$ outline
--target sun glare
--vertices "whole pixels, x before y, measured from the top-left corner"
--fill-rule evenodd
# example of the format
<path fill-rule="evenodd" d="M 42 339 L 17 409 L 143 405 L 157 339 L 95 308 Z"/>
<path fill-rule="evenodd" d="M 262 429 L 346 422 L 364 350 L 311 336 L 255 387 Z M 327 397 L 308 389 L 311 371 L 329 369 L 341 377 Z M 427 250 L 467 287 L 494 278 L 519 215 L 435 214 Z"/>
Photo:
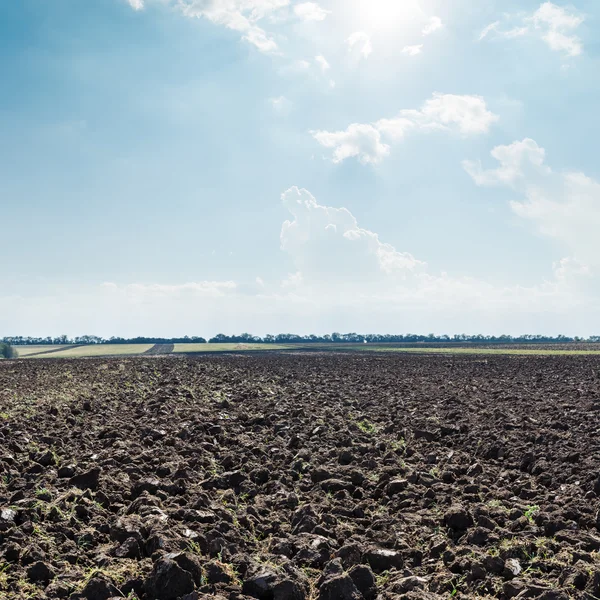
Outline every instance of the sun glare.
<path fill-rule="evenodd" d="M 360 20 L 367 26 L 373 30 L 392 29 L 405 29 L 422 14 L 417 0 L 358 0 L 357 6 Z"/>

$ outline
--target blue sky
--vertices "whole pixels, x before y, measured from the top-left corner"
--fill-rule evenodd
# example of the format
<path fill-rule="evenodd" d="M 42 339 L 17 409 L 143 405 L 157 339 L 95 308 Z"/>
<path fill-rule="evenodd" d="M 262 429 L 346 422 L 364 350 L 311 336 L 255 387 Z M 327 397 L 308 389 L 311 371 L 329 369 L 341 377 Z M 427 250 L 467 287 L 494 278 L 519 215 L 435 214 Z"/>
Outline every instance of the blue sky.
<path fill-rule="evenodd" d="M 600 330 L 597 271 L 600 260 L 600 174 L 595 147 L 600 134 L 599 4 L 591 0 L 579 0 L 574 4 L 496 0 L 446 2 L 439 0 L 152 0 L 22 0 L 0 4 L 0 217 L 6 251 L 0 266 L 0 331 L 5 334 L 210 335 L 220 331 L 382 331 L 594 334 Z"/>

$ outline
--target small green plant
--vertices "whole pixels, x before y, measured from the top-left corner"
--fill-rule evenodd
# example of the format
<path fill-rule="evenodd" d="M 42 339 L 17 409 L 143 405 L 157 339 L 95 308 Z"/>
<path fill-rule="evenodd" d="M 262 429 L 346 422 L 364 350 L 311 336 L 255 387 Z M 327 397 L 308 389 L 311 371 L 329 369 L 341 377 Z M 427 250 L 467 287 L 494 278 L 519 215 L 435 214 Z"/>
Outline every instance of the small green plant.
<path fill-rule="evenodd" d="M 377 587 L 381 589 L 385 589 L 386 586 L 390 579 L 390 572 L 386 570 L 387 571 L 384 571 L 380 574 L 376 576 L 376 581 Z"/>
<path fill-rule="evenodd" d="M 369 434 L 373 434 L 377 432 L 377 427 L 372 423 L 365 419 L 366 420 L 357 421 L 356 424 L 359 429 L 365 433 Z"/>
<path fill-rule="evenodd" d="M 393 451 L 397 452 L 401 452 L 405 450 L 407 446 L 406 440 L 403 438 L 398 439 L 400 440 L 395 440 L 391 441 L 390 445 L 390 449 Z"/>
<path fill-rule="evenodd" d="M 76 542 L 77 546 L 84 549 L 88 548 L 92 546 L 92 541 L 88 538 L 85 536 L 82 536 L 78 537 Z"/>
<path fill-rule="evenodd" d="M 434 478 L 438 479 L 440 474 L 440 471 L 438 467 L 432 467 L 434 468 L 430 469 L 429 474 Z"/>
<path fill-rule="evenodd" d="M 455 579 L 449 580 L 449 585 L 451 588 L 450 593 L 450 597 L 455 597 L 459 593 L 461 584 L 463 583 L 464 577 L 462 577 L 457 580 Z"/>
<path fill-rule="evenodd" d="M 524 514 L 528 521 L 533 522 L 533 516 L 540 510 L 540 506 L 534 505 L 528 507 Z"/>
<path fill-rule="evenodd" d="M 7 572 L 11 566 L 7 563 L 4 564 L 0 564 L 0 589 L 2 589 L 6 586 L 8 582 L 8 577 Z"/>
<path fill-rule="evenodd" d="M 202 552 L 200 547 L 198 543 L 193 540 L 190 540 L 187 545 L 187 549 L 190 553 L 195 554 L 199 556 L 202 556 Z"/>

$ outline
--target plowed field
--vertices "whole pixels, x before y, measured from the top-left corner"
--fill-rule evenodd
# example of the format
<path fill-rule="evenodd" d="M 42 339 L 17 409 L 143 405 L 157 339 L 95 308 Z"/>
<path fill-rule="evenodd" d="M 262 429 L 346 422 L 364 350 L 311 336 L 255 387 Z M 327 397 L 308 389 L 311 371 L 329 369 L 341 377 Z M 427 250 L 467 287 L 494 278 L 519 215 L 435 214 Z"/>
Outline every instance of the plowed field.
<path fill-rule="evenodd" d="M 191 600 L 200 598 L 286 600 L 342 600 L 472 598 L 598 599 L 600 590 L 600 359 L 582 356 L 440 356 L 373 354 L 320 354 L 14 361 L 0 362 L 0 598 Z"/>

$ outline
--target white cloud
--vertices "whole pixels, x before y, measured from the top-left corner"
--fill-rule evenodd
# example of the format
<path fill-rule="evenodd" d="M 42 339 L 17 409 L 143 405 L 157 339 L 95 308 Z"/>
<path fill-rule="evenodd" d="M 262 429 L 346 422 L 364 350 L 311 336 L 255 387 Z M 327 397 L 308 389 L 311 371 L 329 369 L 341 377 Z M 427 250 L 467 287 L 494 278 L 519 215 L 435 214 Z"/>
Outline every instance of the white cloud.
<path fill-rule="evenodd" d="M 549 46 L 552 50 L 563 52 L 569 56 L 577 56 L 583 53 L 583 46 L 580 39 L 572 33 L 585 21 L 583 17 L 577 14 L 568 12 L 566 9 L 557 6 L 550 2 L 545 2 L 534 14 L 532 18 L 534 28 L 541 32 L 542 38 Z"/>
<path fill-rule="evenodd" d="M 483 29 L 479 37 L 480 41 L 492 34 L 502 38 L 515 38 L 527 35 L 533 35 L 539 37 L 553 50 L 573 58 L 583 53 L 583 44 L 575 32 L 585 20 L 583 16 L 556 5 L 551 2 L 544 2 L 533 14 L 525 15 L 506 15 L 505 20 L 505 26 L 499 21 L 492 23 Z"/>
<path fill-rule="evenodd" d="M 367 59 L 372 52 L 371 38 L 367 33 L 359 31 L 353 33 L 347 38 L 346 42 L 350 51 L 352 52 L 356 51 L 363 58 Z"/>
<path fill-rule="evenodd" d="M 284 221 L 281 232 L 281 248 L 290 254 L 298 270 L 305 277 L 326 279 L 351 277 L 354 281 L 376 277 L 382 274 L 390 275 L 394 274 L 403 276 L 424 266 L 423 262 L 416 260 L 411 254 L 398 252 L 392 245 L 381 242 L 376 233 L 359 227 L 356 218 L 345 208 L 337 208 L 320 205 L 308 190 L 292 187 L 282 195 L 283 204 L 292 215 L 294 220 Z"/>
<path fill-rule="evenodd" d="M 575 36 L 569 36 L 557 31 L 549 31 L 542 36 L 552 50 L 564 52 L 569 56 L 577 56 L 583 53 L 583 46 L 580 40 Z"/>
<path fill-rule="evenodd" d="M 410 56 L 415 56 L 422 53 L 423 46 L 422 44 L 420 45 L 405 46 L 402 50 L 402 53 L 406 54 Z"/>
<path fill-rule="evenodd" d="M 314 2 L 302 2 L 294 6 L 294 12 L 296 16 L 306 21 L 321 21 L 325 19 L 331 11 L 325 10 L 318 4 Z"/>
<path fill-rule="evenodd" d="M 333 161 L 338 164 L 349 157 L 357 157 L 362 164 L 377 163 L 390 154 L 390 146 L 382 142 L 381 132 L 374 126 L 367 124 L 352 124 L 344 131 L 333 132 L 323 131 L 317 131 L 311 132 L 314 138 L 325 148 L 333 149 Z"/>
<path fill-rule="evenodd" d="M 264 53 L 271 53 L 277 51 L 277 45 L 273 39 L 269 38 L 265 31 L 259 28 L 253 26 L 247 30 L 247 34 L 243 36 L 243 39 L 256 47 L 260 51 Z"/>
<path fill-rule="evenodd" d="M 290 0 L 164 0 L 176 8 L 185 16 L 191 18 L 204 18 L 216 24 L 221 25 L 242 34 L 242 39 L 253 45 L 260 51 L 266 53 L 275 53 L 278 49 L 277 42 L 257 23 L 268 16 L 272 16 L 289 5 Z M 134 9 L 139 10 L 144 7 L 144 0 L 127 0 Z"/>
<path fill-rule="evenodd" d="M 570 255 L 573 259 L 580 260 L 587 265 L 600 265 L 600 183 L 580 172 L 555 172 L 545 164 L 545 151 L 534 140 L 527 139 L 508 145 L 494 148 L 491 154 L 500 164 L 496 169 L 483 169 L 479 162 L 466 161 L 462 164 L 478 186 L 509 186 L 521 197 L 510 202 L 510 206 L 515 214 L 532 224 L 537 232 L 558 242 Z"/>
<path fill-rule="evenodd" d="M 584 21 L 583 17 L 574 13 L 570 13 L 565 9 L 550 2 L 544 2 L 533 15 L 533 21 L 535 26 L 541 28 L 546 27 L 551 30 L 556 31 L 565 31 L 577 29 Z"/>
<path fill-rule="evenodd" d="M 434 93 L 433 97 L 427 101 L 421 111 L 422 118 L 425 124 L 440 125 L 444 127 L 456 125 L 462 134 L 474 134 L 487 133 L 493 123 L 497 121 L 499 117 L 488 110 L 484 99 L 480 96 L 446 94 Z"/>
<path fill-rule="evenodd" d="M 543 172 L 548 172 L 544 165 L 545 157 L 545 150 L 534 141 L 528 137 L 521 141 L 516 141 L 508 146 L 496 146 L 490 154 L 501 164 L 498 168 L 484 171 L 480 161 L 463 161 L 464 168 L 479 186 L 490 186 L 504 184 L 513 186 L 520 180 L 524 179 L 530 165 Z"/>
<path fill-rule="evenodd" d="M 327 312 L 331 302 L 339 315 L 348 315 L 354 330 L 397 330 L 397 319 L 404 323 L 400 330 L 435 329 L 441 325 L 442 330 L 487 331 L 521 332 L 528 331 L 567 331 L 590 334 L 589 319 L 591 315 L 600 316 L 598 296 L 589 285 L 591 269 L 574 258 L 562 259 L 553 265 L 553 276 L 529 287 L 515 285 L 497 286 L 483 280 L 428 272 L 427 265 L 410 254 L 398 251 L 390 244 L 381 241 L 376 233 L 360 227 L 355 217 L 346 209 L 322 205 L 306 190 L 292 187 L 282 195 L 283 204 L 294 218 L 284 222 L 281 232 L 281 248 L 290 255 L 297 271 L 282 282 L 282 289 L 293 294 L 294 301 L 301 301 L 305 315 L 311 305 L 319 313 Z M 359 315 L 371 314 L 370 326 L 361 326 Z M 372 317 L 380 313 L 386 316 L 380 321 Z M 328 324 L 336 320 L 329 311 Z"/>
<path fill-rule="evenodd" d="M 330 65 L 324 56 L 320 55 L 315 56 L 315 60 L 320 67 L 323 72 L 325 72 L 330 69 Z"/>
<path fill-rule="evenodd" d="M 428 24 L 423 28 L 422 33 L 425 36 L 429 35 L 442 28 L 443 24 L 440 18 L 436 16 L 430 17 L 430 19 Z"/>
<path fill-rule="evenodd" d="M 333 150 L 333 161 L 337 163 L 351 157 L 357 157 L 362 164 L 377 163 L 390 154 L 390 143 L 397 142 L 404 138 L 409 131 L 455 131 L 464 135 L 482 134 L 488 132 L 492 124 L 499 118 L 488 109 L 484 99 L 479 96 L 475 96 L 434 93 L 431 99 L 427 100 L 420 109 L 403 110 L 393 119 L 383 119 L 371 124 L 351 124 L 346 130 L 334 132 L 320 130 L 310 132 L 322 146 Z"/>
<path fill-rule="evenodd" d="M 487 25 L 481 32 L 478 39 L 481 41 L 487 37 L 490 33 L 495 32 L 497 31 L 499 26 L 500 26 L 500 21 L 496 21 Z"/>

